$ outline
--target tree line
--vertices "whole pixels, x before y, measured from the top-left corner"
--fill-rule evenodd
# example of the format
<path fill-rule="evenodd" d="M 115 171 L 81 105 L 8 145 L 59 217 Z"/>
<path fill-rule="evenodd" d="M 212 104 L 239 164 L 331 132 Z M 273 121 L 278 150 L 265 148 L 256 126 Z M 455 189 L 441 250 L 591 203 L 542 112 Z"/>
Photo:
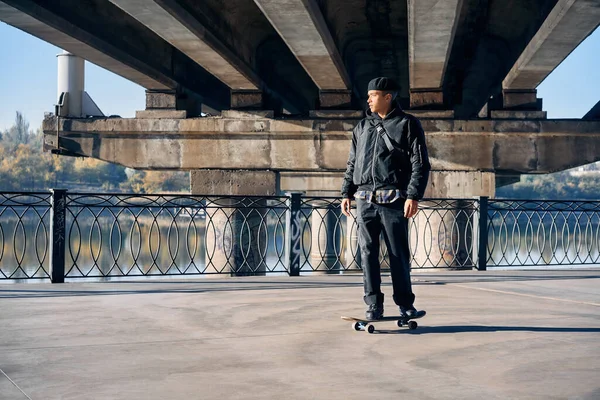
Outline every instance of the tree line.
<path fill-rule="evenodd" d="M 77 191 L 93 191 L 147 193 L 189 193 L 189 173 L 184 171 L 150 171 L 134 170 L 118 165 L 91 158 L 80 158 L 54 155 L 42 151 L 43 135 L 41 129 L 31 130 L 29 124 L 21 113 L 17 111 L 14 125 L 0 133 L 0 191 L 44 191 L 50 188 L 62 188 Z M 498 188 L 495 198 L 534 199 L 600 199 L 600 162 L 581 167 L 584 173 L 574 173 L 570 170 L 544 175 L 523 175 L 518 183 Z"/>
<path fill-rule="evenodd" d="M 150 171 L 134 170 L 118 165 L 91 158 L 60 156 L 42 151 L 43 135 L 41 128 L 34 131 L 21 113 L 17 112 L 14 124 L 8 129 L 0 133 L 0 191 L 43 191 L 53 188 L 58 188 L 79 191 L 131 192 L 136 193 L 168 193 L 189 192 L 189 173 L 184 171 Z"/>

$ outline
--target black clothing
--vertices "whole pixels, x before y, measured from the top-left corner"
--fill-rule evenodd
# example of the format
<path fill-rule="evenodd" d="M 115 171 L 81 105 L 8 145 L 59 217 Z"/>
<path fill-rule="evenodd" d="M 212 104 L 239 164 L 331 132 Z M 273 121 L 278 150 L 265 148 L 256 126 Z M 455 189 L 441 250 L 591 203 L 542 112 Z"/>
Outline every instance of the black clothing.
<path fill-rule="evenodd" d="M 395 189 L 405 192 L 408 199 L 420 200 L 423 196 L 431 169 L 427 152 L 424 132 L 418 119 L 402 111 L 396 103 L 394 109 L 383 119 L 377 114 L 368 113 L 367 117 L 359 122 L 353 132 L 351 147 L 341 194 L 346 198 L 351 198 L 358 190 L 373 191 Z M 410 276 L 410 252 L 408 236 L 408 219 L 404 217 L 404 205 L 407 200 L 401 197 L 390 203 L 380 204 L 357 198 L 357 211 L 358 237 L 364 280 L 364 302 L 369 305 L 383 305 L 384 297 L 380 289 L 381 281 L 379 255 L 381 233 L 387 245 L 393 288 L 394 302 L 405 309 L 413 309 L 414 295 L 412 291 Z"/>
<path fill-rule="evenodd" d="M 368 320 L 378 320 L 382 318 L 383 316 L 384 311 L 383 304 L 381 303 L 373 303 L 375 304 L 370 304 L 365 314 L 365 318 Z"/>
<path fill-rule="evenodd" d="M 415 296 L 412 292 L 410 276 L 410 252 L 408 238 L 408 219 L 404 217 L 404 200 L 398 200 L 393 203 L 385 204 L 368 203 L 364 200 L 357 199 L 357 208 L 358 242 L 361 254 L 361 264 L 364 276 L 364 300 L 366 304 L 383 304 L 384 299 L 380 289 L 381 281 L 379 255 L 381 233 L 387 245 L 394 294 L 393 299 L 397 305 L 409 308 L 413 305 Z"/>
<path fill-rule="evenodd" d="M 424 193 L 431 167 L 429 161 L 426 146 L 424 132 L 418 119 L 411 115 L 404 113 L 397 105 L 383 120 L 378 114 L 367 112 L 367 117 L 360 121 L 353 131 L 352 142 L 342 189 L 342 197 L 351 198 L 358 189 L 364 190 L 397 189 L 407 191 L 407 198 L 418 200 L 422 198 Z M 383 127 L 394 149 L 390 151 L 386 145 L 385 141 L 377 130 L 378 124 Z"/>
<path fill-rule="evenodd" d="M 372 90 L 376 90 L 392 92 L 396 92 L 400 91 L 400 86 L 393 80 L 389 78 L 385 77 L 379 77 L 371 80 L 368 85 L 368 91 Z"/>

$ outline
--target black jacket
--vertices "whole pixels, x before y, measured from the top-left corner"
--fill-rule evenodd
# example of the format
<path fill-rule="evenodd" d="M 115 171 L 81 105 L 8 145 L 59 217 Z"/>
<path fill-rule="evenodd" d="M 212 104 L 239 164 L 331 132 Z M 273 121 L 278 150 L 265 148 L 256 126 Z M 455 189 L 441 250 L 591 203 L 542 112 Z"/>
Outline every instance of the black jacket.
<path fill-rule="evenodd" d="M 349 157 L 342 187 L 342 197 L 351 198 L 358 189 L 365 190 L 394 189 L 406 190 L 408 199 L 420 200 L 423 196 L 427 183 L 431 167 L 429 161 L 423 128 L 417 118 L 402 111 L 398 105 L 383 119 L 376 113 L 367 112 L 367 117 L 360 121 L 354 129 Z M 383 126 L 394 149 L 390 152 L 381 133 L 376 129 L 379 124 Z"/>

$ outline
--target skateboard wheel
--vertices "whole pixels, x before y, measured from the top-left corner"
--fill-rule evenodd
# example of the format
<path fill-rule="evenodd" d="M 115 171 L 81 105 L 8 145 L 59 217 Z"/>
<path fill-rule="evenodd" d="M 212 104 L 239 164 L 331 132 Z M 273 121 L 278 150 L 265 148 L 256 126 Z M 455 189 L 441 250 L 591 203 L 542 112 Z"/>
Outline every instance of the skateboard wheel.
<path fill-rule="evenodd" d="M 355 322 L 354 324 L 353 322 L 353 329 L 356 331 L 361 331 L 363 329 L 363 325 L 359 322 Z"/>
<path fill-rule="evenodd" d="M 404 325 L 403 321 L 402 320 L 398 320 L 397 322 L 397 326 L 399 327 L 403 327 Z"/>
<path fill-rule="evenodd" d="M 412 330 L 416 329 L 418 327 L 418 323 L 415 321 L 410 321 L 408 324 L 409 329 Z"/>
<path fill-rule="evenodd" d="M 374 333 L 375 329 L 376 328 L 372 325 L 367 325 L 366 330 L 369 334 L 370 334 Z"/>

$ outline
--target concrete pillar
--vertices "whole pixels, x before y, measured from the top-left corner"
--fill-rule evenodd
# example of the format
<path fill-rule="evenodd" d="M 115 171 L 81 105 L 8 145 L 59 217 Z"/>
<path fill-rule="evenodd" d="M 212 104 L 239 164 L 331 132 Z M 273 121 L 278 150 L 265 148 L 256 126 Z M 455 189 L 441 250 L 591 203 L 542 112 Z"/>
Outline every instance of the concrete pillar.
<path fill-rule="evenodd" d="M 158 118 L 165 119 L 165 118 L 182 119 L 187 117 L 187 111 L 181 107 L 181 101 L 176 90 L 146 90 L 146 109 L 141 111 L 136 111 L 136 118 L 143 119 L 154 119 Z"/>
<path fill-rule="evenodd" d="M 451 202 L 445 209 L 439 206 L 447 201 L 424 201 L 420 203 L 420 210 L 416 217 L 410 222 L 409 229 L 410 241 L 414 259 L 413 268 L 420 265 L 442 267 L 457 267 L 463 265 L 470 265 L 474 263 L 473 250 L 473 226 L 478 222 L 473 220 L 472 211 L 460 209 L 468 207 L 474 196 L 486 196 L 493 197 L 495 192 L 495 174 L 490 172 L 468 171 L 431 171 L 430 181 L 425 194 L 425 198 L 438 199 L 465 199 Z"/>
<path fill-rule="evenodd" d="M 231 96 L 231 109 L 263 109 L 263 95 L 261 91 L 251 90 L 245 90 L 243 91 L 232 91 Z"/>
<path fill-rule="evenodd" d="M 264 254 L 266 254 L 266 226 L 263 221 L 267 214 L 267 210 L 260 206 L 266 206 L 266 200 L 250 201 L 239 198 L 219 198 L 219 195 L 254 196 L 275 196 L 276 188 L 275 172 L 269 171 L 225 170 L 199 170 L 191 172 L 191 193 L 195 195 L 207 195 L 206 210 L 207 217 L 206 224 L 206 273 L 214 272 L 229 273 L 233 275 L 260 275 L 265 273 L 266 269 Z"/>
<path fill-rule="evenodd" d="M 351 109 L 351 90 L 319 90 L 319 109 Z"/>
<path fill-rule="evenodd" d="M 338 262 L 338 254 L 341 256 L 342 243 L 340 239 L 342 235 L 339 219 L 341 213 L 339 207 L 333 207 L 327 208 L 313 208 L 311 216 L 311 263 L 313 270 L 332 272 L 338 272 L 342 270 L 341 260 Z"/>
<path fill-rule="evenodd" d="M 542 100 L 537 98 L 537 89 L 518 89 L 514 90 L 510 89 L 505 89 L 502 91 L 503 97 L 503 109 L 510 109 L 528 110 L 541 111 L 542 107 Z"/>
<path fill-rule="evenodd" d="M 434 89 L 410 89 L 410 108 L 443 108 L 444 104 L 443 96 L 443 92 L 441 88 Z"/>

